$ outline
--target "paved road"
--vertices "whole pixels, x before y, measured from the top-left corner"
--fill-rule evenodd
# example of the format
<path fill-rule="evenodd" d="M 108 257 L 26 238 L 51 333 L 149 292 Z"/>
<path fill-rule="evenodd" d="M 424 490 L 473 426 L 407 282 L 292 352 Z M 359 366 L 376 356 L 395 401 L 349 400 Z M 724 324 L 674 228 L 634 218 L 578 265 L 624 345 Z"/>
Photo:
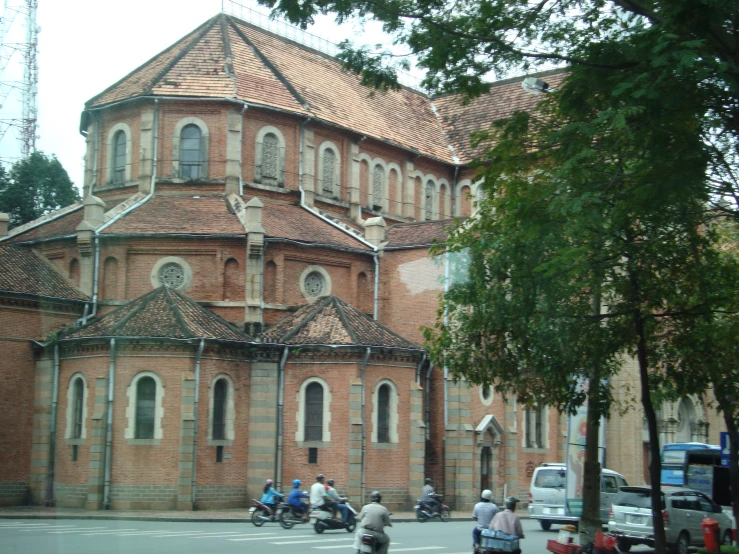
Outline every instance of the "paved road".
<path fill-rule="evenodd" d="M 105 520 L 18 520 L 0 519 L 0 554 L 199 554 L 214 550 L 221 554 L 248 554 L 266 552 L 270 554 L 353 554 L 352 544 L 353 536 L 343 531 L 327 531 L 319 536 L 307 525 L 299 525 L 287 531 L 276 524 L 268 523 L 258 529 L 250 523 L 117 521 Z M 472 522 L 453 521 L 445 523 L 436 521 L 425 523 L 397 523 L 389 532 L 392 542 L 389 553 L 428 554 L 470 554 Z M 524 554 L 547 554 L 545 547 L 547 539 L 556 537 L 556 530 L 543 532 L 535 521 L 523 521 L 526 538 L 521 544 Z"/>

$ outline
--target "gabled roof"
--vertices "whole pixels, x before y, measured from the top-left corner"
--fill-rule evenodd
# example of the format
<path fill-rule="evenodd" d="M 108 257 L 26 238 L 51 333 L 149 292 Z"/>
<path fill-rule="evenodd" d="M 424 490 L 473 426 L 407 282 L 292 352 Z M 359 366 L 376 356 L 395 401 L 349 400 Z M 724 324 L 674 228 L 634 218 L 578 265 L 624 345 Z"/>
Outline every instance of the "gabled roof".
<path fill-rule="evenodd" d="M 10 230 L 9 235 L 3 242 L 12 243 L 16 243 L 36 240 L 53 237 L 75 235 L 77 226 L 82 222 L 84 216 L 83 203 L 79 202 L 63 208 L 59 209 L 36 220 Z"/>
<path fill-rule="evenodd" d="M 80 301 L 90 301 L 89 297 L 84 294 L 73 286 L 47 261 L 41 256 L 29 248 L 6 245 L 0 245 L 0 289 L 0 293 L 11 293 L 57 299 Z"/>
<path fill-rule="evenodd" d="M 444 242 L 455 223 L 453 220 L 440 220 L 442 221 L 402 224 L 397 224 L 388 228 L 386 235 L 388 242 L 384 248 L 390 250 L 394 248 L 427 248 L 435 242 Z"/>
<path fill-rule="evenodd" d="M 320 299 L 313 304 L 304 306 L 294 313 L 282 319 L 261 335 L 264 342 L 291 345 L 339 345 L 365 347 L 377 347 L 422 350 L 419 346 L 407 340 L 378 323 L 364 313 L 335 296 L 331 295 Z"/>
<path fill-rule="evenodd" d="M 61 335 L 62 340 L 90 338 L 159 338 L 182 339 L 207 339 L 221 341 L 249 343 L 253 339 L 213 313 L 182 294 L 166 286 L 162 286 L 105 315 L 94 319 L 81 328 L 69 330 Z"/>

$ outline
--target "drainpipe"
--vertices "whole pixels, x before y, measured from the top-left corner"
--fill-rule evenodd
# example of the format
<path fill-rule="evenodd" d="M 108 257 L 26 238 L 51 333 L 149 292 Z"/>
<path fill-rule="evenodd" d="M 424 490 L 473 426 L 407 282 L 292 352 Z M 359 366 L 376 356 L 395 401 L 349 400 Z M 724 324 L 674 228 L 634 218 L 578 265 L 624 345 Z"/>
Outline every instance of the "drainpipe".
<path fill-rule="evenodd" d="M 444 364 L 444 419 L 445 435 L 446 433 L 446 428 L 448 424 L 448 386 L 447 382 L 448 378 L 448 368 L 446 364 Z M 449 290 L 449 276 L 450 272 L 449 253 L 445 252 L 445 272 L 444 289 L 445 297 Z M 445 304 L 444 317 L 444 325 L 448 326 L 449 317 L 448 316 L 448 309 Z"/>
<path fill-rule="evenodd" d="M 97 116 L 95 117 L 94 146 L 93 175 L 92 182 L 87 194 L 92 194 L 92 189 L 97 186 L 98 178 L 98 172 L 99 140 L 99 117 Z"/>
<path fill-rule="evenodd" d="M 433 368 L 433 364 L 429 363 L 428 369 L 426 373 L 426 407 L 425 411 L 426 429 L 426 439 L 430 441 L 430 397 L 431 373 Z"/>
<path fill-rule="evenodd" d="M 277 412 L 277 438 L 276 459 L 275 463 L 276 471 L 275 478 L 276 490 L 280 490 L 282 473 L 283 441 L 283 417 L 284 395 L 284 370 L 290 348 L 286 346 L 283 352 L 278 368 L 278 399 Z"/>
<path fill-rule="evenodd" d="M 420 377 L 422 365 L 426 362 L 427 355 L 425 351 L 421 360 L 417 366 L 416 371 L 416 384 L 420 386 Z"/>
<path fill-rule="evenodd" d="M 110 345 L 110 362 L 108 382 L 108 392 L 107 409 L 106 432 L 105 454 L 104 475 L 103 504 L 103 509 L 110 509 L 111 468 L 112 462 L 112 436 L 113 414 L 114 389 L 115 377 L 115 349 L 116 347 L 115 338 L 111 338 Z"/>
<path fill-rule="evenodd" d="M 196 508 L 196 480 L 197 458 L 198 415 L 199 390 L 200 380 L 200 368 L 202 353 L 204 348 L 205 340 L 201 337 L 195 359 L 194 369 L 195 377 L 194 405 L 193 418 L 193 437 L 192 458 L 191 499 L 194 511 Z"/>
<path fill-rule="evenodd" d="M 239 141 L 240 149 L 239 184 L 239 196 L 243 198 L 243 117 L 245 112 L 248 108 L 248 104 L 244 102 L 242 109 L 240 113 L 240 132 Z"/>
<path fill-rule="evenodd" d="M 54 346 L 53 386 L 52 392 L 51 419 L 49 469 L 48 475 L 47 506 L 54 506 L 55 460 L 56 433 L 58 404 L 58 390 L 60 367 L 59 346 L 57 342 Z"/>
<path fill-rule="evenodd" d="M 102 231 L 129 213 L 143 204 L 149 201 L 154 194 L 157 172 L 159 117 L 159 99 L 155 99 L 154 124 L 154 135 L 153 164 L 151 181 L 150 186 L 150 192 L 142 199 L 97 228 L 94 233 L 94 244 L 95 256 L 94 260 L 93 293 L 92 310 L 90 314 L 82 318 L 82 325 L 86 324 L 88 319 L 95 317 L 97 309 L 99 282 L 99 270 L 100 248 L 99 236 Z M 97 174 L 97 168 L 94 173 Z"/>
<path fill-rule="evenodd" d="M 365 409 L 365 401 L 366 377 L 365 372 L 367 363 L 371 353 L 371 347 L 367 347 L 365 356 L 362 363 L 360 371 L 361 383 L 361 418 L 362 426 L 361 449 L 361 479 L 360 484 L 361 496 L 360 503 L 363 503 L 366 495 L 366 472 L 365 468 L 366 448 L 366 432 Z"/>
<path fill-rule="evenodd" d="M 305 203 L 305 192 L 303 186 L 304 160 L 303 162 L 304 142 L 305 125 L 313 118 L 308 116 L 300 125 L 299 132 L 299 170 L 298 175 L 299 179 L 300 205 L 305 208 L 307 207 Z"/>
<path fill-rule="evenodd" d="M 376 320 L 378 319 L 379 290 L 379 254 L 376 249 L 373 255 L 375 270 L 374 288 L 373 309 L 373 319 Z"/>
<path fill-rule="evenodd" d="M 451 214 L 453 218 L 456 214 L 456 204 L 457 186 L 459 169 L 459 165 L 456 164 L 453 179 L 451 201 Z M 454 160 L 458 163 L 459 159 Z"/>

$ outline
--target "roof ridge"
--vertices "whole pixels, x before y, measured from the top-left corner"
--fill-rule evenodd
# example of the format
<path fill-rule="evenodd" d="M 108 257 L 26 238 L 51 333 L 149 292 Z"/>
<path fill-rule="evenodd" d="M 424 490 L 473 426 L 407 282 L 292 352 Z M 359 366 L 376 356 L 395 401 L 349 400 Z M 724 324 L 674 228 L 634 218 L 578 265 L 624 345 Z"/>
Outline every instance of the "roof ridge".
<path fill-rule="evenodd" d="M 286 342 L 304 328 L 311 319 L 313 318 L 325 307 L 326 301 L 329 297 L 325 297 L 317 301 L 312 306 L 308 305 L 312 309 L 307 309 L 306 314 L 297 324 L 293 326 L 291 330 L 282 337 L 282 342 Z"/>
<path fill-rule="evenodd" d="M 196 301 L 191 299 L 182 293 L 181 293 L 175 289 L 171 289 L 175 296 L 186 302 L 190 305 L 195 307 L 199 312 L 204 314 L 208 317 L 215 320 L 224 325 L 231 330 L 245 336 L 252 341 L 255 339 L 229 322 L 214 312 L 211 311 L 202 306 Z"/>
<path fill-rule="evenodd" d="M 189 33 L 152 57 L 142 64 L 138 66 L 123 77 L 99 93 L 88 100 L 85 104 L 85 109 L 93 105 L 96 100 L 119 85 L 134 74 L 144 68 L 162 55 L 170 51 L 187 38 L 187 37 L 196 33 L 203 27 L 207 25 L 218 16 L 214 16 L 214 17 L 204 22 Z"/>
<path fill-rule="evenodd" d="M 354 310 L 373 324 L 392 335 L 411 345 L 418 346 L 416 344 L 390 329 L 369 316 L 354 306 L 347 303 L 348 307 Z M 425 348 L 420 348 L 421 350 L 425 350 Z"/>
<path fill-rule="evenodd" d="M 225 15 L 234 30 L 248 46 L 252 49 L 254 53 L 262 62 L 275 76 L 298 102 L 300 106 L 307 110 L 312 110 L 308 102 L 276 67 L 246 35 L 235 23 L 231 16 Z"/>
<path fill-rule="evenodd" d="M 4 241 L 11 238 L 42 225 L 52 221 L 77 210 L 83 208 L 83 204 L 81 200 L 72 204 L 68 205 L 48 214 L 43 215 L 36 219 L 8 230 L 8 235 L 0 238 L 0 242 Z"/>
<path fill-rule="evenodd" d="M 201 29 L 197 30 L 194 37 L 186 47 L 158 72 L 150 82 L 145 90 L 145 94 L 151 94 L 155 85 L 180 61 L 184 58 L 184 56 L 191 52 L 192 48 L 213 28 L 220 14 L 205 22 Z"/>
<path fill-rule="evenodd" d="M 234 67 L 234 59 L 229 36 L 228 37 L 227 26 L 224 14 L 220 14 L 219 23 L 221 30 L 221 36 L 224 53 L 224 68 L 227 77 L 231 78 L 233 87 L 233 96 L 236 97 L 237 93 L 236 75 Z"/>
<path fill-rule="evenodd" d="M 141 312 L 145 306 L 149 304 L 154 296 L 159 292 L 159 288 L 154 290 L 140 298 L 130 301 L 134 305 L 129 313 L 125 316 L 115 325 L 111 327 L 110 332 L 111 335 L 120 329 L 137 314 Z M 107 313 L 95 321 L 90 323 L 90 324 L 83 327 L 81 329 L 88 327 L 104 319 Z M 134 304 L 138 301 L 138 305 Z M 108 313 L 114 313 L 113 311 Z"/>
<path fill-rule="evenodd" d="M 350 338 L 354 344 L 361 344 L 357 336 L 349 322 L 344 311 L 343 303 L 336 295 L 332 295 L 328 298 L 332 299 L 332 302 L 336 307 L 339 318 L 343 323 Z"/>
<path fill-rule="evenodd" d="M 171 288 L 163 284 L 162 287 L 166 302 L 172 311 L 173 316 L 178 324 L 179 324 L 182 332 L 188 338 L 192 338 L 195 336 L 185 322 L 180 309 L 176 302 L 171 295 Z"/>

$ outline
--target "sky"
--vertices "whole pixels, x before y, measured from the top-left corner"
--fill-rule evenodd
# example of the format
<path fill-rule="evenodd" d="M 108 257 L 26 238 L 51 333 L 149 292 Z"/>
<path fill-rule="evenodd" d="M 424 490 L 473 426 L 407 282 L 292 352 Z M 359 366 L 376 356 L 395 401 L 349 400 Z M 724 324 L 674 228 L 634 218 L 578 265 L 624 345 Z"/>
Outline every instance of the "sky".
<path fill-rule="evenodd" d="M 37 149 L 49 155 L 56 155 L 76 185 L 81 188 L 83 177 L 84 138 L 79 132 L 80 117 L 84 103 L 221 11 L 221 0 L 127 0 L 123 3 L 100 0 L 38 0 L 37 25 L 41 28 L 38 38 L 38 64 L 39 68 Z M 367 37 L 359 42 L 373 44 L 385 40 L 377 26 L 370 26 L 362 33 L 356 23 L 337 28 L 327 16 L 309 31 L 336 42 L 348 38 Z M 0 141 L 0 159 L 6 160 L 19 157 L 20 148 L 11 129 Z M 20 117 L 20 95 L 12 93 L 1 103 L 0 119 Z M 20 78 L 22 57 L 16 52 L 0 75 L 0 83 Z M 24 40 L 25 24 L 21 17 L 17 17 L 2 41 L 6 43 Z M 7 23 L 13 14 L 9 12 L 1 14 Z M 242 0 L 243 4 L 254 7 L 256 3 Z M 10 4 L 22 4 L 22 0 L 9 0 Z"/>

